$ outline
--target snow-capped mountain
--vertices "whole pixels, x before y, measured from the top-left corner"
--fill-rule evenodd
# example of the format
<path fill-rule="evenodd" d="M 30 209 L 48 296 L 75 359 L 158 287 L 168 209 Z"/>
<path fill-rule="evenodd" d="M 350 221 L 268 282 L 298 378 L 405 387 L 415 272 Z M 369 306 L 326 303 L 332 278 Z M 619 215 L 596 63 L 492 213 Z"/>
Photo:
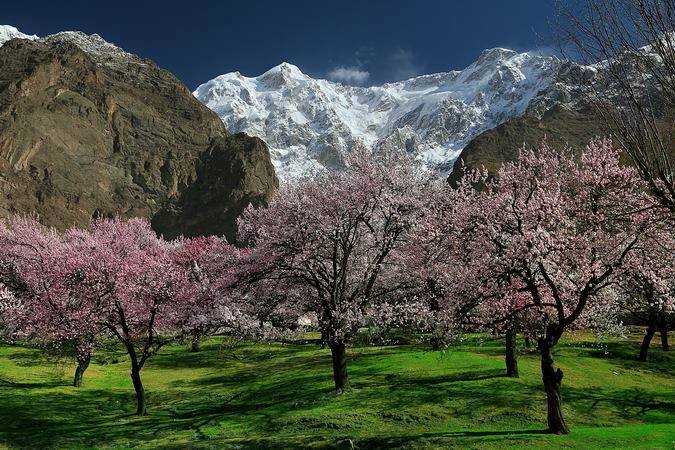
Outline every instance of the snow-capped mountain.
<path fill-rule="evenodd" d="M 0 25 L 0 46 L 6 42 L 12 39 L 16 38 L 34 40 L 38 39 L 38 36 L 34 35 L 27 35 L 21 32 L 16 28 L 12 26 L 8 25 Z"/>
<path fill-rule="evenodd" d="M 476 61 L 462 70 L 425 75 L 398 82 L 369 87 L 355 87 L 308 76 L 293 64 L 283 63 L 256 77 L 246 77 L 237 72 L 222 75 L 198 87 L 193 94 L 221 117 L 230 133 L 242 132 L 262 138 L 268 144 L 278 176 L 283 179 L 297 178 L 333 167 L 340 167 L 345 156 L 354 146 L 363 145 L 374 149 L 385 148 L 403 149 L 427 162 L 429 166 L 447 174 L 464 147 L 479 134 L 511 119 L 525 115 L 540 117 L 556 103 L 572 103 L 588 82 L 602 82 L 602 64 L 586 66 L 563 62 L 554 57 L 525 52 L 521 53 L 502 48 L 484 50 Z M 0 26 L 0 45 L 12 38 L 36 40 L 50 44 L 76 45 L 91 55 L 96 63 L 123 72 L 134 66 L 145 66 L 149 62 L 106 41 L 96 34 L 89 35 L 76 31 L 67 31 L 41 38 L 24 34 L 11 26 Z"/>
<path fill-rule="evenodd" d="M 9 40 L 17 38 L 22 39 L 35 40 L 49 44 L 57 44 L 62 43 L 69 44 L 73 44 L 89 54 L 99 64 L 115 68 L 122 69 L 129 63 L 140 64 L 146 64 L 143 60 L 137 56 L 127 52 L 115 45 L 106 41 L 97 34 L 88 35 L 79 31 L 65 31 L 46 36 L 41 38 L 35 35 L 27 35 L 21 32 L 15 27 L 8 25 L 0 25 L 0 47 Z"/>
<path fill-rule="evenodd" d="M 254 78 L 244 76 L 237 72 L 222 75 L 198 87 L 193 94 L 218 114 L 231 132 L 242 131 L 261 138 L 268 144 L 280 178 L 295 178 L 329 167 L 338 167 L 349 149 L 360 144 L 373 148 L 392 146 L 403 148 L 428 162 L 430 166 L 447 173 L 465 145 L 478 134 L 510 119 L 525 114 L 540 116 L 556 102 L 568 100 L 572 89 L 560 80 L 566 65 L 554 57 L 495 48 L 484 51 L 475 62 L 463 70 L 420 76 L 403 81 L 370 87 L 353 87 L 321 79 L 313 79 L 292 64 L 283 63 Z"/>

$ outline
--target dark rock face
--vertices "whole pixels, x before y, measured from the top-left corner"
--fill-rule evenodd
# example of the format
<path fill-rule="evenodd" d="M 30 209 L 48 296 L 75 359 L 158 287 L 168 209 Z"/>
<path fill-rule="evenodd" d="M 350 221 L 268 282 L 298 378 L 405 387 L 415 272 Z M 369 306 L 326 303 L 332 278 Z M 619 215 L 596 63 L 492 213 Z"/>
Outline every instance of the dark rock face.
<path fill-rule="evenodd" d="M 152 220 L 153 227 L 167 236 L 220 234 L 224 232 L 226 236 L 234 236 L 236 232 L 236 220 L 240 213 L 251 203 L 254 207 L 266 206 L 270 195 L 278 186 L 267 148 L 262 140 L 239 133 L 234 135 L 215 139 L 207 152 L 203 153 L 196 167 L 196 181 L 154 216 Z"/>
<path fill-rule="evenodd" d="M 62 33 L 37 41 L 13 39 L 0 47 L 0 215 L 35 213 L 44 224 L 64 228 L 71 225 L 86 225 L 93 215 L 132 217 L 137 216 L 151 219 L 157 230 L 169 236 L 214 233 L 234 238 L 236 218 L 247 204 L 264 205 L 278 186 L 267 148 L 261 140 L 242 135 L 229 135 L 218 116 L 203 105 L 172 75 L 149 61 L 124 52 L 99 38 L 78 33 Z"/>
<path fill-rule="evenodd" d="M 562 106 L 556 106 L 546 112 L 540 120 L 535 117 L 525 116 L 508 121 L 494 128 L 484 132 L 475 138 L 463 149 L 450 174 L 448 180 L 452 185 L 461 178 L 463 165 L 470 169 L 485 167 L 490 174 L 495 174 L 503 162 L 516 161 L 520 149 L 524 146 L 535 147 L 539 145 L 542 139 L 546 137 L 548 143 L 556 148 L 568 144 L 576 149 L 583 149 L 593 137 L 603 137 L 608 133 L 602 129 L 602 123 L 593 113 L 590 109 L 572 110 Z"/>
<path fill-rule="evenodd" d="M 485 167 L 491 175 L 495 174 L 503 163 L 517 160 L 520 149 L 524 146 L 536 148 L 544 138 L 556 149 L 568 145 L 577 152 L 581 152 L 593 138 L 611 137 L 611 132 L 604 121 L 590 105 L 572 109 L 566 106 L 556 105 L 545 113 L 541 119 L 529 116 L 525 116 L 508 121 L 477 136 L 463 149 L 448 178 L 448 182 L 453 185 L 463 176 L 462 167 L 465 166 L 470 169 Z M 667 140 L 670 160 L 675 160 L 675 113 L 660 105 L 657 117 L 657 124 L 662 130 L 662 135 Z M 631 158 L 625 153 L 621 155 L 621 163 L 628 165 L 633 164 Z"/>

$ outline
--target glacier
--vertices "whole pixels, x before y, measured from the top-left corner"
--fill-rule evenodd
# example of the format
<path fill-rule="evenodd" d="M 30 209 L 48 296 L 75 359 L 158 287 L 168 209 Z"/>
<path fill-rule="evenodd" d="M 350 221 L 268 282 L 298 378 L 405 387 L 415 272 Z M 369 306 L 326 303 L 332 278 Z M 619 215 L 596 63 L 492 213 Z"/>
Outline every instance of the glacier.
<path fill-rule="evenodd" d="M 442 173 L 449 172 L 462 149 L 477 135 L 510 119 L 526 114 L 540 116 L 555 103 L 568 100 L 573 89 L 563 79 L 565 64 L 555 57 L 500 48 L 484 50 L 477 60 L 465 69 L 420 76 L 379 86 L 357 87 L 307 76 L 297 66 L 284 62 L 256 77 L 247 77 L 238 72 L 221 75 L 197 87 L 193 95 L 218 114 L 231 132 L 242 132 L 259 137 L 268 144 L 277 173 L 282 180 L 302 177 L 331 168 L 339 168 L 348 152 L 356 146 L 365 146 L 374 150 L 389 148 L 403 149 L 424 161 L 427 166 Z"/>

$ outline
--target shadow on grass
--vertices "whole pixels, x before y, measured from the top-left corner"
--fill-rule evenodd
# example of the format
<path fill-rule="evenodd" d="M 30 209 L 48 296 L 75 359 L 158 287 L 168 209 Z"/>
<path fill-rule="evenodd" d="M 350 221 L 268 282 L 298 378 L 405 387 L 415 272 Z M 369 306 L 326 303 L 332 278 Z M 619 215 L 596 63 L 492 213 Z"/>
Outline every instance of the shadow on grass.
<path fill-rule="evenodd" d="M 509 395 L 502 389 L 503 394 L 495 394 L 489 386 L 480 386 L 449 388 L 453 383 L 463 382 L 472 383 L 503 377 L 499 371 L 480 372 L 476 371 L 452 374 L 447 377 L 408 378 L 403 376 L 386 377 L 386 373 L 365 378 L 357 392 L 339 396 L 332 392 L 329 356 L 321 352 L 290 357 L 267 359 L 263 371 L 256 358 L 242 367 L 230 368 L 227 374 L 197 378 L 175 390 L 148 391 L 149 417 L 137 418 L 130 415 L 134 404 L 133 390 L 78 389 L 58 387 L 48 384 L 31 384 L 35 389 L 15 389 L 22 384 L 0 387 L 0 441 L 12 447 L 132 446 L 150 442 L 158 438 L 184 433 L 197 439 L 209 439 L 204 429 L 211 426 L 220 426 L 224 423 L 247 423 L 259 435 L 284 431 L 296 419 L 287 419 L 290 413 L 313 415 L 317 406 L 338 402 L 343 411 L 356 410 L 366 404 L 379 402 L 382 408 L 390 410 L 438 401 L 440 394 L 464 399 L 473 404 L 507 403 Z M 380 358 L 382 352 L 377 351 L 359 356 L 366 366 L 370 358 Z M 308 428 L 309 433 L 316 433 L 318 429 Z"/>
<path fill-rule="evenodd" d="M 371 449 L 412 448 L 441 448 L 472 447 L 471 443 L 482 438 L 498 438 L 503 444 L 503 440 L 520 441 L 531 438 L 538 438 L 549 434 L 547 430 L 529 429 L 525 430 L 501 431 L 458 431 L 418 433 L 395 435 L 379 435 L 355 439 L 348 436 L 326 436 L 266 438 L 239 440 L 231 443 L 237 448 L 254 449 L 303 449 L 307 448 L 328 449 L 346 449 L 355 448 L 360 450 Z"/>
<path fill-rule="evenodd" d="M 80 390 L 69 392 L 51 392 L 47 395 L 31 399 L 23 396 L 9 395 L 0 389 L 0 395 L 3 400 L 0 406 L 0 445 L 5 444 L 12 448 L 25 448 L 122 447 L 146 446 L 157 438 L 166 438 L 176 434 L 206 440 L 210 438 L 201 429 L 226 414 L 236 414 L 239 408 L 230 408 L 226 402 L 216 408 L 213 403 L 195 409 L 193 413 L 176 413 L 157 403 L 157 397 L 149 393 L 149 416 L 139 417 L 132 414 L 134 403 L 133 393 L 112 392 L 104 390 Z"/>
<path fill-rule="evenodd" d="M 355 442 L 355 446 L 360 449 L 400 448 L 404 448 L 409 445 L 424 442 L 432 445 L 446 443 L 444 445 L 453 444 L 452 440 L 461 442 L 461 438 L 480 438 L 491 437 L 508 438 L 512 439 L 517 438 L 524 438 L 539 435 L 544 435 L 549 434 L 548 430 L 531 430 L 484 431 L 467 431 L 424 433 L 396 436 L 380 436 L 364 439 L 360 439 Z"/>
<path fill-rule="evenodd" d="M 68 361 L 72 358 L 65 354 L 57 354 L 37 349 L 29 348 L 28 351 L 13 352 L 5 355 L 4 357 L 12 361 L 16 365 L 22 367 L 36 367 L 42 365 L 52 365 L 58 362 Z"/>
<path fill-rule="evenodd" d="M 288 357 L 302 357 L 302 350 L 314 349 L 310 346 L 290 345 L 273 345 L 267 346 L 244 344 L 230 349 L 216 344 L 204 345 L 199 352 L 192 352 L 187 349 L 179 348 L 161 352 L 153 358 L 151 363 L 154 367 L 170 369 L 214 367 L 224 367 L 232 362 L 267 363 L 271 358 L 283 360 Z"/>
<path fill-rule="evenodd" d="M 630 340 L 625 341 L 604 343 L 600 344 L 593 342 L 585 342 L 579 343 L 574 347 L 579 356 L 585 356 L 600 359 L 607 359 L 627 370 L 638 370 L 647 371 L 659 374 L 666 374 L 675 378 L 675 352 L 663 352 L 660 347 L 652 345 L 649 351 L 647 361 L 642 363 L 638 358 L 641 343 Z"/>
<path fill-rule="evenodd" d="M 41 382 L 33 383 L 18 382 L 10 379 L 0 378 L 0 386 L 7 386 L 16 389 L 40 389 L 52 387 L 59 387 L 70 386 L 71 384 L 64 381 Z"/>
<path fill-rule="evenodd" d="M 675 393 L 664 393 L 662 397 L 658 397 L 651 393 L 641 389 L 624 389 L 620 390 L 598 389 L 580 389 L 572 387 L 564 387 L 563 394 L 566 407 L 576 409 L 586 414 L 593 413 L 598 410 L 610 408 L 617 412 L 622 418 L 632 421 L 637 419 L 644 420 L 647 413 L 656 411 L 664 413 L 675 414 Z"/>
<path fill-rule="evenodd" d="M 538 430 L 519 430 L 537 422 L 533 409 L 544 411 L 543 390 L 540 380 L 507 379 L 502 369 L 489 368 L 429 374 L 423 370 L 408 372 L 398 370 L 386 357 L 416 350 L 410 348 L 388 347 L 359 352 L 348 364 L 354 390 L 342 396 L 333 394 L 329 350 L 317 351 L 311 344 L 280 346 L 245 345 L 236 349 L 239 359 L 232 361 L 221 358 L 218 345 L 210 345 L 199 353 L 173 348 L 151 360 L 151 369 L 169 370 L 187 367 L 211 367 L 220 372 L 189 379 L 171 381 L 161 389 L 148 389 L 149 416 L 138 418 L 130 415 L 134 405 L 133 388 L 115 390 L 63 388 L 49 383 L 0 384 L 0 442 L 12 447 L 129 447 L 154 443 L 163 439 L 178 447 L 177 435 L 188 441 L 213 443 L 214 427 L 218 440 L 237 439 L 237 445 L 246 448 L 303 448 L 317 441 L 325 441 L 328 448 L 336 445 L 336 433 L 368 431 L 367 425 L 359 422 L 361 417 L 384 421 L 402 429 L 418 415 L 418 426 L 444 427 L 447 417 L 428 415 L 414 408 L 436 408 L 431 412 L 462 419 L 458 423 L 473 423 L 479 428 L 513 428 L 506 431 L 453 431 L 353 439 L 358 448 L 400 447 L 423 441 L 478 439 L 491 436 L 518 439 L 543 433 Z M 641 420 L 652 411 L 675 415 L 673 395 L 665 394 L 657 396 L 642 391 L 607 389 L 577 389 L 565 385 L 563 393 L 566 408 L 573 408 L 584 414 L 593 414 L 599 409 L 617 411 L 625 420 Z M 351 421 L 338 428 L 329 428 L 333 421 Z M 246 439 L 247 435 L 276 437 Z M 382 412 L 397 412 L 383 418 Z M 307 422 L 308 418 L 317 418 L 317 422 Z M 282 437 L 296 431 L 295 436 Z M 153 375 L 145 373 L 146 380 Z"/>
<path fill-rule="evenodd" d="M 335 399 L 348 410 L 356 410 L 366 404 L 378 405 L 386 410 L 443 404 L 447 400 L 457 403 L 452 409 L 454 415 L 470 417 L 483 411 L 500 416 L 515 417 L 531 423 L 537 420 L 528 414 L 534 405 L 538 405 L 544 394 L 539 379 L 527 381 L 505 377 L 503 369 L 481 369 L 430 376 L 414 372 L 409 375 L 383 370 L 377 371 L 372 361 L 405 350 L 395 348 L 359 354 L 357 363 L 350 361 L 350 371 L 355 392 L 341 397 L 332 392 L 330 362 L 324 352 L 269 360 L 262 375 L 257 363 L 227 375 L 197 379 L 195 385 L 210 387 L 217 385 L 234 389 L 247 387 L 225 405 L 210 409 L 202 407 L 193 408 L 181 417 L 210 417 L 211 422 L 227 417 L 245 416 L 265 411 L 261 429 L 272 430 L 280 423 L 271 421 L 266 417 L 282 417 L 290 410 L 312 414 L 315 406 L 328 403 Z M 590 403 L 603 404 L 605 409 L 615 409 L 626 421 L 642 420 L 649 411 L 657 411 L 670 414 L 674 413 L 672 397 L 666 394 L 657 396 L 645 391 L 625 390 L 593 390 L 564 387 L 565 404 L 586 413 L 595 407 Z"/>
<path fill-rule="evenodd" d="M 404 388 L 413 386 L 418 388 L 423 387 L 462 382 L 466 382 L 486 380 L 497 378 L 506 378 L 505 370 L 499 369 L 493 369 L 491 370 L 484 370 L 466 371 L 457 373 L 447 374 L 437 376 L 417 377 L 402 376 L 397 374 L 387 374 L 384 378 L 388 385 L 395 388 L 399 387 Z"/>
<path fill-rule="evenodd" d="M 65 438 L 76 437 L 80 445 L 101 445 L 109 439 L 114 439 L 117 433 L 110 426 L 110 411 L 101 413 L 115 404 L 126 404 L 130 399 L 128 395 L 101 390 L 87 391 L 73 389 L 72 393 L 48 392 L 44 395 L 31 395 L 4 388 L 0 390 L 2 400 L 0 407 L 0 441 L 12 447 L 39 448 L 58 446 Z M 116 414 L 121 418 L 124 414 Z"/>

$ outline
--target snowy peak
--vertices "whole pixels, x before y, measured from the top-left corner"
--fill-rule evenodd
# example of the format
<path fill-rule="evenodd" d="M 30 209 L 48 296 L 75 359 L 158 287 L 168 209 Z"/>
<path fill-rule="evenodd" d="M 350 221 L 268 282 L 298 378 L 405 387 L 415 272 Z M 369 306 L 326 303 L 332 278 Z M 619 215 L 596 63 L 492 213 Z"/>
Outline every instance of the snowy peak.
<path fill-rule="evenodd" d="M 263 74 L 259 78 L 262 80 L 266 79 L 279 78 L 285 81 L 304 80 L 308 79 L 309 77 L 302 73 L 300 69 L 296 66 L 292 64 L 286 62 L 282 62 L 282 63 L 272 68 Z"/>
<path fill-rule="evenodd" d="M 103 64 L 112 67 L 118 67 L 123 68 L 128 63 L 145 64 L 140 58 L 123 50 L 115 45 L 106 41 L 97 34 L 88 35 L 79 31 L 67 31 L 61 32 L 41 38 L 35 35 L 27 35 L 21 32 L 14 27 L 9 25 L 0 25 L 0 46 L 10 40 L 16 38 L 34 40 L 51 44 L 57 43 L 74 44 L 82 50 L 90 55 L 99 64 Z"/>
<path fill-rule="evenodd" d="M 129 62 L 142 63 L 140 58 L 123 50 L 117 46 L 104 40 L 102 37 L 97 34 L 88 35 L 79 31 L 64 31 L 46 37 L 39 40 L 49 43 L 67 43 L 75 45 L 88 54 L 98 63 L 113 67 L 124 65 Z"/>
<path fill-rule="evenodd" d="M 430 167 L 447 173 L 465 145 L 478 134 L 510 119 L 527 113 L 542 114 L 561 96 L 556 78 L 561 65 L 557 58 L 517 52 L 502 47 L 483 51 L 476 61 L 464 69 L 415 77 L 407 80 L 367 88 L 350 86 L 321 79 L 313 79 L 292 64 L 283 63 L 256 77 L 245 77 L 237 72 L 222 75 L 198 87 L 193 94 L 217 113 L 232 133 L 242 131 L 261 138 L 269 145 L 277 172 L 282 179 L 301 177 L 327 168 L 340 167 L 345 156 L 354 146 L 363 145 L 373 148 L 403 148 L 427 162 Z"/>
<path fill-rule="evenodd" d="M 309 78 L 301 72 L 298 67 L 285 62 L 269 70 L 256 79 L 263 85 L 271 89 L 277 89 L 291 87 L 295 86 L 307 80 Z"/>
<path fill-rule="evenodd" d="M 487 63 L 493 64 L 497 64 L 506 61 L 511 58 L 518 55 L 518 53 L 512 50 L 504 48 L 496 47 L 498 48 L 487 49 L 482 51 L 480 55 L 475 64 L 478 65 L 483 65 Z"/>
<path fill-rule="evenodd" d="M 98 55 L 113 54 L 130 57 L 132 56 L 131 54 L 126 52 L 117 46 L 106 41 L 99 35 L 97 34 L 88 35 L 79 31 L 64 31 L 46 37 L 41 40 L 48 42 L 69 42 L 75 44 L 83 50 L 89 53 Z"/>
<path fill-rule="evenodd" d="M 21 32 L 16 28 L 12 26 L 8 25 L 0 25 L 0 47 L 6 42 L 10 40 L 15 38 L 22 39 L 35 40 L 39 38 L 35 35 L 27 35 Z"/>

